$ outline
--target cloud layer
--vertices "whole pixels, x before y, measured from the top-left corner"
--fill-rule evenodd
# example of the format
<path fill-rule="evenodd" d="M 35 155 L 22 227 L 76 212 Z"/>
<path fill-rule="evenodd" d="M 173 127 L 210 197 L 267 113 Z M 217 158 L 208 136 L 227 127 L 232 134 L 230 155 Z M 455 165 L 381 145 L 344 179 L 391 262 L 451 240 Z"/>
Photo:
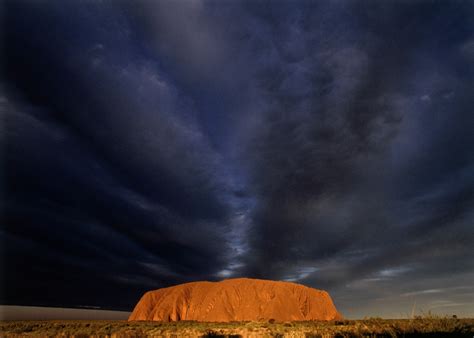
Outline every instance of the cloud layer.
<path fill-rule="evenodd" d="M 399 316 L 411 311 L 414 300 L 422 309 L 473 316 L 472 259 L 474 187 L 473 90 L 474 86 L 472 18 L 474 7 L 468 2 L 433 3 L 367 2 L 225 2 L 196 1 L 179 3 L 140 1 L 135 4 L 108 1 L 83 3 L 7 1 L 5 26 L 6 66 L 1 82 L 5 189 L 3 193 L 3 304 L 90 306 L 129 310 L 144 290 L 195 280 L 240 276 L 290 280 L 330 291 L 340 311 L 348 316 L 378 315 Z"/>

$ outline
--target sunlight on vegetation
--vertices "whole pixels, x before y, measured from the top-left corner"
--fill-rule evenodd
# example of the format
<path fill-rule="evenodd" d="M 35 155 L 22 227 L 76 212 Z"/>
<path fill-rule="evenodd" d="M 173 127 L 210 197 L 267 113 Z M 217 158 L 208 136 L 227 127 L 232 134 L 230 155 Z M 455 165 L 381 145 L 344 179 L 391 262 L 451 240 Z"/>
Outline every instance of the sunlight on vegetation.
<path fill-rule="evenodd" d="M 269 337 L 414 337 L 422 336 L 439 337 L 471 337 L 474 333 L 474 319 L 464 319 L 428 315 L 424 316 L 417 316 L 412 319 L 394 319 L 370 318 L 359 320 L 287 322 L 245 322 L 213 323 L 186 321 L 166 323 L 162 322 L 141 321 L 137 322 L 115 321 L 8 321 L 0 322 L 0 336 L 6 335 L 10 337 L 39 336 L 63 336 L 86 337 L 90 336 L 111 337 L 130 337 L 145 336 L 178 337 L 186 336 L 201 337 L 246 337 L 250 336 Z"/>

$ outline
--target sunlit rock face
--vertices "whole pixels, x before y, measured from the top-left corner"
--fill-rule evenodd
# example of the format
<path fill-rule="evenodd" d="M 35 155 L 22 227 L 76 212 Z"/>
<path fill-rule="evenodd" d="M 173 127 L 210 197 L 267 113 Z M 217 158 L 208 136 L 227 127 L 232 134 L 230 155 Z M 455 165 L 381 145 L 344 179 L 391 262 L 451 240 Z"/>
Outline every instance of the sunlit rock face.
<path fill-rule="evenodd" d="M 277 281 L 241 278 L 237 279 L 229 279 L 218 282 L 193 282 L 156 290 L 145 293 L 136 306 L 128 320 L 178 321 L 187 320 L 218 322 L 241 321 L 266 321 L 270 320 L 281 321 L 326 320 L 342 319 L 342 317 L 335 307 L 329 294 L 325 291 L 319 290 L 294 283 Z"/>

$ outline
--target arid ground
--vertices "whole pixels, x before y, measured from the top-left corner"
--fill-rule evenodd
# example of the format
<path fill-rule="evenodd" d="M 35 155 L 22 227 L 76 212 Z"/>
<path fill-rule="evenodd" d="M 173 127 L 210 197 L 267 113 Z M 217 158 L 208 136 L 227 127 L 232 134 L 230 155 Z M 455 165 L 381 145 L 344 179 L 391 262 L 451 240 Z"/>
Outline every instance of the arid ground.
<path fill-rule="evenodd" d="M 439 318 L 394 319 L 393 320 L 373 318 L 364 320 L 318 321 L 296 322 L 243 322 L 221 323 L 209 323 L 186 321 L 169 323 L 143 321 L 137 322 L 115 321 L 0 321 L 0 337 L 52 336 L 86 337 L 90 336 L 101 337 L 137 337 L 142 336 L 165 337 L 295 337 L 435 337 L 472 337 L 474 333 L 474 319 Z"/>

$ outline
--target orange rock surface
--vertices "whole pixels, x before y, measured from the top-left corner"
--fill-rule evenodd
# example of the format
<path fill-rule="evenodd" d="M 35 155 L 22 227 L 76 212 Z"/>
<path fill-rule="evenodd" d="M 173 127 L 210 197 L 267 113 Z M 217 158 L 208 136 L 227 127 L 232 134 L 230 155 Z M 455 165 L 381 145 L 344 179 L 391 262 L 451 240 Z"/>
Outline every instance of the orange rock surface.
<path fill-rule="evenodd" d="M 213 322 L 246 321 L 266 321 L 272 319 L 276 321 L 327 320 L 341 319 L 342 317 L 336 309 L 328 293 L 324 291 L 289 282 L 274 281 L 243 278 L 229 279 L 218 282 L 193 282 L 147 292 L 142 297 L 129 317 L 129 321 L 136 320 L 170 321 L 189 320 Z"/>

